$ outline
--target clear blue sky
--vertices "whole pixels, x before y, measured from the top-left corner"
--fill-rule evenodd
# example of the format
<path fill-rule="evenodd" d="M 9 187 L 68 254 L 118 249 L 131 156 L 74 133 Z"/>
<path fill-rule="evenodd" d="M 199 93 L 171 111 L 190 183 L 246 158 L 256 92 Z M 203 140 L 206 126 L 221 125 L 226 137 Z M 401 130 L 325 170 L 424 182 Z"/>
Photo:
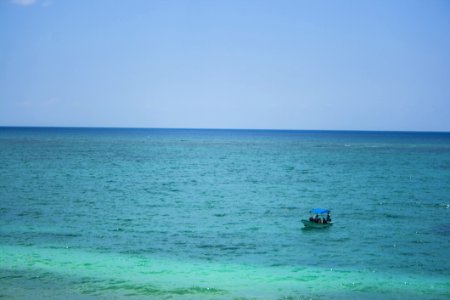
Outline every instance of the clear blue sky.
<path fill-rule="evenodd" d="M 155 1 L 125 1 L 0 0 L 0 125 L 45 126 L 238 128 L 450 131 L 450 1 L 443 0 L 329 1 L 263 1 L 259 0 Z"/>

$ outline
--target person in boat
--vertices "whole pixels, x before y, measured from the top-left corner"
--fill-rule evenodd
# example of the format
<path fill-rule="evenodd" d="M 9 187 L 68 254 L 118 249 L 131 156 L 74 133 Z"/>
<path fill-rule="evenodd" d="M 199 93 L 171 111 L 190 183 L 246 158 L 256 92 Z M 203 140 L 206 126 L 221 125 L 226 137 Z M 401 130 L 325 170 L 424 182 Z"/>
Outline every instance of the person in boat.
<path fill-rule="evenodd" d="M 310 222 L 314 222 L 314 218 L 311 216 L 309 219 Z"/>
<path fill-rule="evenodd" d="M 319 217 L 317 213 L 314 219 L 314 222 L 317 223 L 319 223 L 320 218 Z"/>
<path fill-rule="evenodd" d="M 326 220 L 327 222 L 331 222 L 331 218 L 328 212 Z"/>
<path fill-rule="evenodd" d="M 327 219 L 326 221 L 325 217 L 322 218 L 322 223 L 325 224 L 327 224 Z"/>

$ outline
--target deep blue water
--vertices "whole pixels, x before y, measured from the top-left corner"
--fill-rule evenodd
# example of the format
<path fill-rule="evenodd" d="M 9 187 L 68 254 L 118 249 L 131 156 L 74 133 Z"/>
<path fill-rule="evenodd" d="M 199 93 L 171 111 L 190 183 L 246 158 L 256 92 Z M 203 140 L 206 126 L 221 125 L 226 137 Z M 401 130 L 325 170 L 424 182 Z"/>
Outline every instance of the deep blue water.
<path fill-rule="evenodd" d="M 3 128 L 0 134 L 0 296 L 15 298 L 83 298 L 90 297 L 143 298 L 268 299 L 291 298 L 338 299 L 385 298 L 448 299 L 450 295 L 450 227 L 448 220 L 450 197 L 450 133 L 239 130 L 57 128 Z M 334 225 L 326 230 L 304 230 L 301 221 L 312 207 L 331 208 Z"/>

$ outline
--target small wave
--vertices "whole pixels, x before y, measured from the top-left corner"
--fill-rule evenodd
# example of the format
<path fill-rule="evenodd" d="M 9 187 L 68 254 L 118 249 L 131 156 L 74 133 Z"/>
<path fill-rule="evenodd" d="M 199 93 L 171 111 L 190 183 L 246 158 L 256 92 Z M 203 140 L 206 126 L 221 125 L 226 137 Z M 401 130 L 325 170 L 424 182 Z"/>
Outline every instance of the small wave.
<path fill-rule="evenodd" d="M 28 211 L 23 211 L 17 214 L 17 216 L 22 217 L 26 216 L 39 217 L 43 214 L 42 213 L 38 211 L 34 211 L 26 210 Z"/>
<path fill-rule="evenodd" d="M 187 288 L 181 288 L 170 290 L 167 292 L 180 295 L 199 294 L 218 295 L 222 295 L 227 293 L 225 290 L 216 288 L 203 287 L 193 286 L 195 287 Z"/>
<path fill-rule="evenodd" d="M 438 203 L 434 202 L 430 203 L 428 202 L 416 201 L 417 202 L 413 202 L 410 204 L 417 207 L 434 208 L 442 209 L 446 209 L 450 208 L 450 204 L 446 203 Z M 399 204 L 404 205 L 404 204 L 399 203 Z"/>
<path fill-rule="evenodd" d="M 399 219 L 406 218 L 406 216 L 395 214 L 385 214 L 385 217 L 395 219 Z"/>
<path fill-rule="evenodd" d="M 169 297 L 179 295 L 177 296 L 183 295 L 187 296 L 200 295 L 202 294 L 211 296 L 216 295 L 224 295 L 228 293 L 226 290 L 210 287 L 206 287 L 194 286 L 186 288 L 162 289 L 150 284 L 136 284 L 119 281 L 118 282 L 110 281 L 103 287 L 99 287 L 98 285 L 90 284 L 84 285 L 84 287 L 81 291 L 82 294 L 89 295 L 98 296 L 102 294 L 102 292 L 115 291 L 121 291 L 125 293 L 125 296 L 154 296 L 158 297 L 167 296 Z"/>
<path fill-rule="evenodd" d="M 446 236 L 450 236 L 450 225 L 448 224 L 442 224 L 440 225 L 439 225 L 434 228 L 434 232 L 440 235 Z"/>
<path fill-rule="evenodd" d="M 285 207 L 281 207 L 281 209 L 292 210 L 300 209 L 298 208 L 300 207 L 291 206 L 287 206 Z"/>
<path fill-rule="evenodd" d="M 26 241 L 27 244 L 31 241 L 43 240 L 50 241 L 59 241 L 63 239 L 70 239 L 79 237 L 83 236 L 81 234 L 73 233 L 68 233 L 60 232 L 62 233 L 54 232 L 40 232 L 33 231 L 29 232 L 18 232 L 4 233 L 3 236 L 6 237 L 12 238 L 16 238 L 20 237 L 20 240 Z"/>

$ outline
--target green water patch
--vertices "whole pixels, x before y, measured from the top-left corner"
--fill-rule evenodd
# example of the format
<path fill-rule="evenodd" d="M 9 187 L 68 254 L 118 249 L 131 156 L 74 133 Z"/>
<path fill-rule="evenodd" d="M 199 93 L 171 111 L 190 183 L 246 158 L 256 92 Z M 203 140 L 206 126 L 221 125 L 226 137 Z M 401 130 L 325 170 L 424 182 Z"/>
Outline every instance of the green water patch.
<path fill-rule="evenodd" d="M 77 295 L 93 296 L 136 297 L 147 296 L 151 297 L 223 299 L 238 298 L 246 299 L 259 298 L 281 299 L 298 298 L 335 298 L 349 299 L 386 297 L 391 298 L 422 298 L 445 299 L 450 296 L 450 277 L 422 276 L 411 274 L 380 273 L 367 270 L 341 270 L 316 268 L 301 266 L 290 267 L 284 266 L 266 267 L 238 264 L 228 264 L 197 261 L 184 261 L 172 259 L 162 259 L 148 256 L 93 252 L 70 248 L 45 248 L 18 246 L 0 246 L 0 288 L 15 282 L 20 284 L 20 276 L 40 282 L 65 285 L 68 291 Z M 13 278 L 6 273 L 14 271 Z M 37 277 L 30 276 L 35 273 Z"/>

